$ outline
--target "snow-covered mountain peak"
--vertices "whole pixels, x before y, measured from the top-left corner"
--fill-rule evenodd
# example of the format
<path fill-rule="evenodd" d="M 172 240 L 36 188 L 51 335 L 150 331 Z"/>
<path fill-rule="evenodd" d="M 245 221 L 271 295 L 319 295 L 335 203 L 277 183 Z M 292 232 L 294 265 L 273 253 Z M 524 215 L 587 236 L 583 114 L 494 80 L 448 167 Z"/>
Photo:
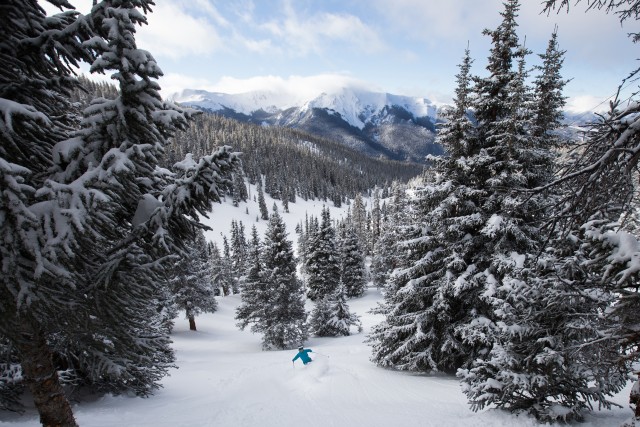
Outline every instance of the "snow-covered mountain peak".
<path fill-rule="evenodd" d="M 372 91 L 354 87 L 342 87 L 315 95 L 309 95 L 297 94 L 290 91 L 280 92 L 266 90 L 254 91 L 237 94 L 227 94 L 188 89 L 174 95 L 174 101 L 214 111 L 229 109 L 239 113 L 249 115 L 257 111 L 262 110 L 268 113 L 274 113 L 292 108 L 298 108 L 303 113 L 315 108 L 324 109 L 340 115 L 344 121 L 357 128 L 363 129 L 367 123 L 373 120 L 384 112 L 385 108 L 400 107 L 416 117 L 425 117 L 436 118 L 438 106 L 425 98 L 404 96 Z"/>

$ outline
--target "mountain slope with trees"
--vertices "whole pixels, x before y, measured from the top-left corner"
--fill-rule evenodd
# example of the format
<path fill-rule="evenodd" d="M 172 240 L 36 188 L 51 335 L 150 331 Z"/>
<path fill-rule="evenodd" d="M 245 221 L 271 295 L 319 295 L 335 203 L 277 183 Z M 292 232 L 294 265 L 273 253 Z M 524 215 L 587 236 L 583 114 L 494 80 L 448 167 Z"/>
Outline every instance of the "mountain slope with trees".
<path fill-rule="evenodd" d="M 338 207 L 348 199 L 352 199 L 359 193 L 366 193 L 377 186 L 382 187 L 396 180 L 405 182 L 419 174 L 425 166 L 420 164 L 370 158 L 339 143 L 317 137 L 294 129 L 248 124 L 214 114 L 203 114 L 196 118 L 187 131 L 173 138 L 167 164 L 191 152 L 195 158 L 217 147 L 227 145 L 235 151 L 241 152 L 244 173 L 249 183 L 263 185 L 263 191 L 275 199 L 295 202 L 296 197 L 333 202 Z"/>

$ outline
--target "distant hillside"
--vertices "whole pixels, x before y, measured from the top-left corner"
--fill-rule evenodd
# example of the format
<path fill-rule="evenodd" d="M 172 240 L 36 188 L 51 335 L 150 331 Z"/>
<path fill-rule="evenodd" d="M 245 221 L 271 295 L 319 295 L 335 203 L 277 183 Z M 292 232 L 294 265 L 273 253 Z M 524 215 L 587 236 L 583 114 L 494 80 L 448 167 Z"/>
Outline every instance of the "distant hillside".
<path fill-rule="evenodd" d="M 369 156 L 405 161 L 424 163 L 428 154 L 441 155 L 444 149 L 435 143 L 435 128 L 440 111 L 439 106 L 424 98 L 400 96 L 351 88 L 343 88 L 332 93 L 324 93 L 312 99 L 302 99 L 263 91 L 232 95 L 195 90 L 186 90 L 174 96 L 174 100 L 183 104 L 249 123 L 282 126 L 298 129 L 323 138 L 333 140 Z"/>
<path fill-rule="evenodd" d="M 201 114 L 190 126 L 188 130 L 176 136 L 172 143 L 166 160 L 168 165 L 184 157 L 187 152 L 199 157 L 212 151 L 218 146 L 227 145 L 242 153 L 244 171 L 250 183 L 255 184 L 262 175 L 264 179 L 264 191 L 276 199 L 286 198 L 295 202 L 295 198 L 329 200 L 339 206 L 347 198 L 353 198 L 356 193 L 364 193 L 376 187 L 388 186 L 394 179 L 405 182 L 421 173 L 425 165 L 370 157 L 342 144 L 295 129 L 276 126 L 263 126 L 242 122 L 217 114 Z"/>

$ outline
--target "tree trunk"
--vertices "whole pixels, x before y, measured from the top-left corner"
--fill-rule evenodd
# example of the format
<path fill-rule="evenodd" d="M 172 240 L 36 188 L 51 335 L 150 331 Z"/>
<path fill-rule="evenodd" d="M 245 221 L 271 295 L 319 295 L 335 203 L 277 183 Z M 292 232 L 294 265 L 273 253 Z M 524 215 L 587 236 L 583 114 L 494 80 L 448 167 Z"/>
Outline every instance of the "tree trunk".
<path fill-rule="evenodd" d="M 195 319 L 193 315 L 189 315 L 188 317 L 190 330 L 192 331 L 196 331 L 197 330 L 196 327 Z"/>
<path fill-rule="evenodd" d="M 77 427 L 70 405 L 65 395 L 55 367 L 52 361 L 52 354 L 41 331 L 25 319 L 20 326 L 20 338 L 16 344 L 20 354 L 21 363 L 26 382 L 33 396 L 34 402 L 39 412 L 42 425 L 46 427 Z"/>
<path fill-rule="evenodd" d="M 637 372 L 638 378 L 631 391 L 630 396 L 630 403 L 635 406 L 635 416 L 636 420 L 640 420 L 640 372 Z"/>

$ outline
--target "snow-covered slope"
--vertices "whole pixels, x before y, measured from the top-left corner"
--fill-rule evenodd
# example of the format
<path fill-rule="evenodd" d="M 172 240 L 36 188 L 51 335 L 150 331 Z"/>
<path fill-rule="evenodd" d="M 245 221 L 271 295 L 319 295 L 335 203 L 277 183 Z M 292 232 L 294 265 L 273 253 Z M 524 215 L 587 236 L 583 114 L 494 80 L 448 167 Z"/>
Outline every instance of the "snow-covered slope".
<path fill-rule="evenodd" d="M 470 410 L 456 378 L 443 375 L 422 375 L 379 368 L 369 360 L 371 350 L 365 342 L 367 333 L 383 318 L 369 312 L 383 297 L 377 288 L 369 288 L 363 297 L 348 301 L 350 310 L 361 316 L 364 331 L 347 337 L 309 339 L 306 346 L 314 351 L 312 364 L 305 366 L 290 362 L 296 351 L 261 351 L 261 336 L 238 330 L 235 324 L 235 310 L 241 301 L 239 296 L 218 297 L 218 312 L 196 317 L 198 332 L 189 331 L 188 322 L 182 317 L 178 317 L 172 337 L 176 351 L 178 368 L 162 381 L 163 388 L 147 399 L 125 396 L 106 396 L 74 401 L 73 410 L 79 425 L 86 427 L 207 427 L 292 427 L 296 426 L 315 427 L 378 427 L 401 426 L 440 427 L 538 427 L 539 423 L 526 415 L 514 416 L 502 411 L 488 409 L 475 413 Z M 255 220 L 258 205 L 252 201 L 235 209 L 229 201 L 215 206 L 209 222 L 215 229 L 207 235 L 210 240 L 220 241 L 220 232 L 229 233 L 231 219 L 242 220 L 246 225 Z M 613 399 L 622 407 L 611 410 L 594 411 L 579 427 L 604 427 L 621 425 L 630 415 L 627 403 L 630 385 Z M 299 200 L 290 205 L 291 214 L 281 214 L 290 233 L 289 238 L 295 240 L 294 228 L 305 212 L 319 216 L 323 203 Z M 24 415 L 0 411 L 0 427 L 40 427 L 37 412 L 30 406 Z M 341 209 L 332 207 L 332 217 L 337 218 L 348 209 L 346 205 Z M 258 221 L 261 238 L 267 222 Z M 267 197 L 268 206 L 274 202 Z M 313 308 L 308 302 L 307 312 Z"/>
<path fill-rule="evenodd" d="M 73 408 L 78 424 L 84 427 L 207 427 L 329 427 L 379 427 L 402 426 L 439 427 L 539 427 L 539 423 L 526 415 L 516 416 L 490 409 L 474 413 L 470 409 L 455 377 L 419 375 L 379 368 L 369 361 L 370 349 L 364 341 L 372 326 L 380 321 L 380 317 L 369 312 L 381 298 L 380 291 L 370 287 L 363 297 L 349 301 L 350 309 L 362 317 L 364 331 L 347 337 L 331 338 L 311 338 L 305 345 L 313 350 L 314 361 L 306 366 L 290 362 L 296 351 L 261 351 L 260 336 L 236 329 L 234 317 L 240 298 L 236 295 L 218 298 L 218 312 L 197 317 L 198 332 L 189 331 L 187 320 L 179 318 L 172 337 L 176 351 L 178 368 L 162 381 L 164 387 L 147 399 L 122 396 L 108 396 L 75 404 Z M 626 388 L 614 399 L 622 408 L 593 412 L 579 427 L 607 427 L 620 425 L 631 414 L 626 403 L 630 389 Z M 8 427 L 36 427 L 40 425 L 36 413 L 31 409 L 24 415 L 0 414 L 0 425 Z M 552 424 L 547 427 L 559 427 L 564 424 Z"/>

